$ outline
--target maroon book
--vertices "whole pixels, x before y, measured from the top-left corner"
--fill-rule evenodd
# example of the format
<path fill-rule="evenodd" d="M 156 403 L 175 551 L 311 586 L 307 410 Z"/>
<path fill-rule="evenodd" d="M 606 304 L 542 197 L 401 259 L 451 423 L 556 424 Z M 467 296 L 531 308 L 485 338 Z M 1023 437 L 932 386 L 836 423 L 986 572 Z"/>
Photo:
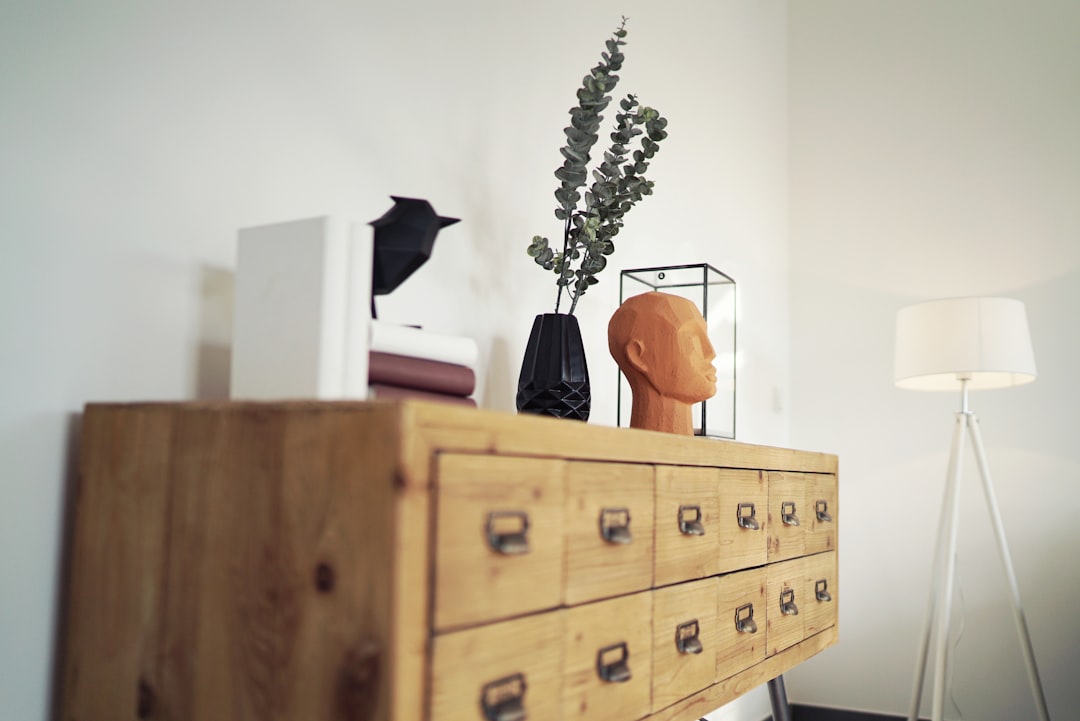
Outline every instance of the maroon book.
<path fill-rule="evenodd" d="M 376 400 L 397 400 L 412 399 L 446 403 L 473 407 L 477 407 L 477 403 L 473 398 L 437 393 L 410 388 L 381 384 L 370 384 L 369 389 L 369 398 Z"/>
<path fill-rule="evenodd" d="M 369 385 L 382 384 L 405 388 L 409 388 L 447 395 L 466 397 L 474 393 L 476 380 L 474 371 L 470 367 L 426 359 L 375 351 L 369 353 Z"/>

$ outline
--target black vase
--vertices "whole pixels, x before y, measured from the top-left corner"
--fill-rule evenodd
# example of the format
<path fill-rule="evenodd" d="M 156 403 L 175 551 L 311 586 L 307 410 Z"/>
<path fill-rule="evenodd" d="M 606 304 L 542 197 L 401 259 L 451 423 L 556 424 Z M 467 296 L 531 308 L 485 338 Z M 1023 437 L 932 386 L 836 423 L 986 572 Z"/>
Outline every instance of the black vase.
<path fill-rule="evenodd" d="M 525 352 L 519 379 L 516 403 L 519 412 L 540 414 L 586 421 L 590 415 L 591 393 L 585 354 L 577 318 L 567 314 L 548 313 L 536 316 Z"/>

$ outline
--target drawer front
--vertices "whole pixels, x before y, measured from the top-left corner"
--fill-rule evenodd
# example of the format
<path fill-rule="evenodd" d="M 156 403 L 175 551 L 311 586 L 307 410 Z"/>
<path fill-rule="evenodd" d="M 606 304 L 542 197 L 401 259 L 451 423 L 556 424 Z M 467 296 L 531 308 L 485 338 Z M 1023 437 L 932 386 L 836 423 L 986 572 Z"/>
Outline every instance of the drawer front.
<path fill-rule="evenodd" d="M 728 469 L 719 470 L 719 512 L 718 527 L 719 551 L 717 571 L 721 573 L 749 567 L 764 565 L 767 559 L 767 545 L 769 529 L 769 512 L 768 508 L 769 492 L 767 476 L 764 472 Z"/>
<path fill-rule="evenodd" d="M 718 643 L 717 674 L 718 680 L 723 680 L 765 659 L 767 647 L 767 611 L 766 607 L 767 577 L 766 568 L 759 568 L 721 576 L 718 580 Z"/>
<path fill-rule="evenodd" d="M 571 605 L 646 589 L 652 586 L 654 535 L 654 468 L 647 465 L 573 462 L 567 464 L 566 502 L 564 516 L 566 539 L 566 604 Z"/>
<path fill-rule="evenodd" d="M 808 477 L 802 473 L 770 472 L 768 476 L 769 491 L 768 514 L 768 562 L 773 562 L 797 557 L 804 554 L 806 532 L 811 526 L 812 509 L 807 507 L 806 498 Z"/>
<path fill-rule="evenodd" d="M 655 551 L 654 581 L 658 587 L 683 581 L 708 577 L 716 573 L 719 544 L 718 501 L 717 493 L 718 473 L 717 469 L 664 466 L 658 466 L 656 470 Z"/>
<path fill-rule="evenodd" d="M 564 611 L 551 612 L 436 636 L 433 643 L 430 717 L 432 721 L 485 721 L 489 719 L 512 718 L 515 710 L 520 708 L 528 719 L 558 719 L 561 713 Z"/>
<path fill-rule="evenodd" d="M 565 611 L 565 643 L 563 655 L 563 718 L 567 721 L 579 719 L 591 721 L 631 721 L 646 716 L 650 712 L 652 631 L 651 620 L 653 595 L 650 591 L 576 607 Z M 529 717 L 541 719 L 548 718 L 544 716 Z"/>
<path fill-rule="evenodd" d="M 652 711 L 660 710 L 716 682 L 718 641 L 717 611 L 717 578 L 708 579 L 672 586 L 654 591 L 653 606 Z"/>
<path fill-rule="evenodd" d="M 766 616 L 767 624 L 767 655 L 771 656 L 803 640 L 806 614 L 810 599 L 806 597 L 805 568 L 804 559 L 800 558 L 767 566 Z"/>
<path fill-rule="evenodd" d="M 837 549 L 836 532 L 838 516 L 837 476 L 828 474 L 812 474 L 807 485 L 807 512 L 810 516 L 810 526 L 806 535 L 805 552 L 810 554 Z"/>
<path fill-rule="evenodd" d="M 805 579 L 806 591 L 804 595 L 806 608 L 805 629 L 805 636 L 809 637 L 827 628 L 836 625 L 838 616 L 838 593 L 836 552 L 826 552 L 813 556 L 809 556 L 804 559 L 806 571 Z"/>
<path fill-rule="evenodd" d="M 434 622 L 438 630 L 483 622 L 560 606 L 563 577 L 564 532 L 562 517 L 564 507 L 563 480 L 565 465 L 562 461 L 477 455 L 447 454 L 438 457 L 438 477 Z"/>

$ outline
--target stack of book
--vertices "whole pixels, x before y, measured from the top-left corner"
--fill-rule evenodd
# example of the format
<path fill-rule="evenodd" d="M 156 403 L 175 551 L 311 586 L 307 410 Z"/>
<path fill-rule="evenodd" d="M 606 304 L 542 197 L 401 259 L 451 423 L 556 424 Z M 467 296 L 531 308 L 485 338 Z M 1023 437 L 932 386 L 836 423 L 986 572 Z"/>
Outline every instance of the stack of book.
<path fill-rule="evenodd" d="M 369 399 L 390 399 L 413 398 L 477 406 L 472 396 L 476 385 L 476 366 L 479 355 L 477 341 L 468 337 L 437 333 L 413 327 L 396 325 L 377 320 L 371 320 L 368 377 Z"/>

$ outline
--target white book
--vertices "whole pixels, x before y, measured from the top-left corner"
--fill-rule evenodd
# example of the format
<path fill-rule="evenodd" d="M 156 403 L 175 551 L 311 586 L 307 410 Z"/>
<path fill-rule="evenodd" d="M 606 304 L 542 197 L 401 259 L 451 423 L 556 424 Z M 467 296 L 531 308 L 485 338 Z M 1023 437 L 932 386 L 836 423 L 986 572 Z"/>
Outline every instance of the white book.
<path fill-rule="evenodd" d="M 368 344 L 373 243 L 369 227 L 329 216 L 242 229 L 238 239 L 230 396 L 240 399 L 366 399 L 368 391 Z"/>
<path fill-rule="evenodd" d="M 469 337 L 440 333 L 418 328 L 390 323 L 376 319 L 371 321 L 370 350 L 460 365 L 476 370 L 479 354 L 478 342 Z"/>

